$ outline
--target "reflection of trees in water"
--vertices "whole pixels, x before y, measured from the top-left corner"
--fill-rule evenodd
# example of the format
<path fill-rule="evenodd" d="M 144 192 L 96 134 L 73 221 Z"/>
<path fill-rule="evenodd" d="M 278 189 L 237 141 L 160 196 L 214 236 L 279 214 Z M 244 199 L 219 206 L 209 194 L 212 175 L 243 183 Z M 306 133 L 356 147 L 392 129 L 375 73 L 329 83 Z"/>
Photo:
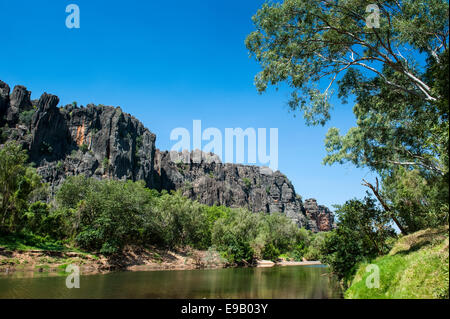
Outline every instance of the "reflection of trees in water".
<path fill-rule="evenodd" d="M 148 298 L 273 298 L 297 299 L 308 298 L 340 298 L 342 295 L 336 280 L 328 274 L 329 270 L 324 267 L 298 266 L 277 266 L 269 268 L 238 268 L 191 270 L 121 272 L 81 276 L 80 289 L 66 289 L 64 276 L 28 278 L 0 278 L 0 298 Z"/>

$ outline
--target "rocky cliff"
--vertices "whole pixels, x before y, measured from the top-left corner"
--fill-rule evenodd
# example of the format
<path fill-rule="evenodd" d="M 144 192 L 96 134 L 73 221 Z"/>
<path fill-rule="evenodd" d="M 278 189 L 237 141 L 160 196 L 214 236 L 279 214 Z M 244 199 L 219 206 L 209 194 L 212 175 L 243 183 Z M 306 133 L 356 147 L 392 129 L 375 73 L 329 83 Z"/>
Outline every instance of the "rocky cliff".
<path fill-rule="evenodd" d="M 83 174 L 100 178 L 111 177 L 121 179 L 144 180 L 148 185 L 152 185 L 153 173 L 153 161 L 155 149 L 155 135 L 145 128 L 142 123 L 119 108 L 90 105 L 86 107 L 78 107 L 74 104 L 58 108 L 59 97 L 45 93 L 37 100 L 31 101 L 29 92 L 22 86 L 16 86 L 8 98 L 9 88 L 5 83 L 0 82 L 1 98 L 0 118 L 2 122 L 2 134 L 5 138 L 18 140 L 29 153 L 31 161 L 35 163 L 39 174 L 49 183 L 52 190 L 56 188 L 66 176 Z"/>
<path fill-rule="evenodd" d="M 313 224 L 312 228 L 318 231 L 327 231 L 336 227 L 334 218 L 334 214 L 332 213 L 328 207 L 322 205 L 318 205 L 316 199 L 306 199 L 304 203 L 304 207 L 306 216 L 308 220 Z"/>
<path fill-rule="evenodd" d="M 82 174 L 98 178 L 111 178 L 137 180 L 144 180 L 148 187 L 164 190 L 181 190 L 186 196 L 208 205 L 225 205 L 231 207 L 246 207 L 255 212 L 260 211 L 268 213 L 280 212 L 285 214 L 300 226 L 316 231 L 325 231 L 334 227 L 334 215 L 328 208 L 318 205 L 315 199 L 303 200 L 295 192 L 293 185 L 282 173 L 263 167 L 223 163 L 213 154 L 206 154 L 199 151 L 178 153 L 156 150 L 155 145 L 156 136 L 146 128 L 135 118 L 116 107 L 89 104 L 85 107 L 78 107 L 75 103 L 58 108 L 59 97 L 45 93 L 37 100 L 30 100 L 31 94 L 24 86 L 16 86 L 12 92 L 7 84 L 0 80 L 0 144 L 7 140 L 18 140 L 29 152 L 31 161 L 36 164 L 38 172 L 50 185 L 50 189 L 53 193 L 67 176 Z"/>
<path fill-rule="evenodd" d="M 271 168 L 225 163 L 221 163 L 219 158 L 213 154 L 205 154 L 197 150 L 190 153 L 188 152 L 181 153 L 156 150 L 155 158 L 155 173 L 159 178 L 155 179 L 159 184 L 159 189 L 181 189 L 184 195 L 208 205 L 223 205 L 231 207 L 246 207 L 255 212 L 280 212 L 285 214 L 300 226 L 316 229 L 315 225 L 308 223 L 300 196 L 296 195 L 294 188 L 290 181 L 280 171 L 272 172 Z"/>

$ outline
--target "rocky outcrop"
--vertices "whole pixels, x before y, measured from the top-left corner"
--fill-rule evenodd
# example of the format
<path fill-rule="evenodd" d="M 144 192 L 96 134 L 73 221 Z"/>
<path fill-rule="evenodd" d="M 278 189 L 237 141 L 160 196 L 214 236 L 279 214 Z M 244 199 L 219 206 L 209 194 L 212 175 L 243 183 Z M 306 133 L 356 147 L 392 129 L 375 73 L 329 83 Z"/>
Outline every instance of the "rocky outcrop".
<path fill-rule="evenodd" d="M 318 231 L 327 231 L 336 227 L 334 219 L 334 214 L 330 211 L 328 207 L 322 205 L 318 205 L 316 199 L 307 199 L 304 203 L 305 212 L 308 219 L 311 224 L 309 228 L 315 229 Z"/>
<path fill-rule="evenodd" d="M 48 182 L 53 192 L 67 176 L 82 174 L 90 177 L 138 180 L 144 180 L 148 185 L 152 185 L 153 173 L 153 160 L 156 136 L 147 129 L 135 118 L 124 112 L 118 107 L 88 105 L 87 107 L 78 107 L 74 105 L 67 105 L 58 109 L 59 97 L 45 93 L 37 101 L 33 101 L 35 110 L 29 123 L 22 123 L 19 118 L 20 113 L 34 109 L 28 92 L 23 86 L 16 86 L 8 99 L 1 98 L 8 104 L 3 115 L 3 120 L 6 124 L 3 128 L 3 134 L 22 143 L 23 147 L 29 150 L 30 160 L 35 163 L 39 174 Z"/>
<path fill-rule="evenodd" d="M 213 154 L 206 154 L 197 150 L 190 153 L 186 152 L 181 153 L 164 151 L 157 151 L 155 155 L 155 171 L 157 175 L 155 187 L 168 190 L 181 189 L 184 195 L 208 205 L 222 205 L 230 207 L 246 207 L 255 212 L 263 212 L 270 213 L 277 212 L 284 213 L 301 227 L 310 227 L 304 212 L 301 198 L 296 194 L 293 186 L 286 176 L 278 171 L 273 172 L 270 168 L 226 163 L 221 163 L 218 157 Z"/>
<path fill-rule="evenodd" d="M 10 87 L 4 82 L 0 80 L 0 125 L 4 124 L 1 122 L 9 106 L 9 99 Z"/>
<path fill-rule="evenodd" d="M 219 158 L 213 154 L 206 154 L 199 151 L 179 153 L 155 150 L 155 136 L 140 121 L 116 107 L 89 104 L 85 107 L 78 107 L 75 103 L 58 108 L 59 97 L 45 93 L 37 100 L 30 100 L 31 93 L 23 86 L 16 86 L 11 94 L 9 86 L 0 80 L 0 138 L 18 140 L 29 152 L 30 160 L 36 164 L 37 171 L 49 185 L 53 193 L 67 176 L 83 174 L 90 177 L 101 178 L 112 178 L 137 181 L 144 180 L 147 186 L 161 190 L 181 190 L 184 195 L 208 205 L 223 205 L 231 207 L 245 207 L 255 212 L 273 213 L 278 212 L 285 214 L 300 226 L 316 231 L 330 230 L 334 224 L 333 213 L 325 206 L 318 206 L 315 200 L 306 200 L 304 205 L 300 196 L 296 194 L 292 183 L 279 171 L 273 172 L 270 168 L 226 163 L 221 163 Z"/>
<path fill-rule="evenodd" d="M 9 99 L 10 101 L 10 105 L 6 113 L 6 119 L 8 123 L 15 124 L 19 121 L 19 114 L 25 111 L 29 111 L 33 108 L 30 99 L 31 93 L 23 86 L 18 85 L 14 87 L 13 91 Z"/>

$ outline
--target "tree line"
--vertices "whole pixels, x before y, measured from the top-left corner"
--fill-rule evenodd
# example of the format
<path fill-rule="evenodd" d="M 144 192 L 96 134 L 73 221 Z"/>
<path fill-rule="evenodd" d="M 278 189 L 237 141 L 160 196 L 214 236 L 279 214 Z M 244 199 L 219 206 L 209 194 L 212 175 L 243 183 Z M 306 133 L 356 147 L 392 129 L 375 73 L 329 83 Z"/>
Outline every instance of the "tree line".
<path fill-rule="evenodd" d="M 0 197 L 0 235 L 17 235 L 38 236 L 87 251 L 110 255 L 119 253 L 127 245 L 147 246 L 152 245 L 163 248 L 172 249 L 187 247 L 204 250 L 211 247 L 219 251 L 230 264 L 252 263 L 258 259 L 277 260 L 281 255 L 296 260 L 306 257 L 310 259 L 318 258 L 318 246 L 321 236 L 300 228 L 283 214 L 254 213 L 244 208 L 230 208 L 222 206 L 206 206 L 183 196 L 178 192 L 158 191 L 146 188 L 143 181 L 124 181 L 109 179 L 99 180 L 82 175 L 69 177 L 63 182 L 53 197 L 49 197 L 48 191 L 33 167 L 27 163 L 27 153 L 15 142 L 10 141 L 0 147 L 0 186 L 2 190 Z"/>

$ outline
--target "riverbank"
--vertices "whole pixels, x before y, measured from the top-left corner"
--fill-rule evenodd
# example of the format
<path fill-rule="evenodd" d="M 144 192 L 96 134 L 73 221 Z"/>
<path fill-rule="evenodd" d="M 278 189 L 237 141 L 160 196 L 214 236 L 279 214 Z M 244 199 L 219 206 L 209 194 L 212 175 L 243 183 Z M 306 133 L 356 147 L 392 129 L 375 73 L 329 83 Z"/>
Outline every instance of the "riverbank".
<path fill-rule="evenodd" d="M 345 298 L 354 299 L 373 299 L 388 298 L 401 299 L 405 298 L 412 299 L 420 299 L 449 298 L 449 227 L 445 226 L 437 229 L 425 229 L 400 238 L 393 247 L 388 255 L 382 256 L 369 262 L 359 265 L 357 272 L 345 294 Z M 366 280 L 373 271 L 365 271 L 369 264 L 378 266 L 379 272 L 379 287 L 370 288 L 366 284 Z"/>
<path fill-rule="evenodd" d="M 85 274 L 104 273 L 111 271 L 122 270 L 158 270 L 181 269 L 216 268 L 222 268 L 227 266 L 226 261 L 222 259 L 218 253 L 212 250 L 205 251 L 201 251 L 189 248 L 177 250 L 165 250 L 154 247 L 149 247 L 145 248 L 128 246 L 120 254 L 116 254 L 112 256 L 75 251 L 35 250 L 10 250 L 0 247 L 0 273 L 9 273 L 18 271 L 25 272 L 53 272 L 64 271 L 68 264 L 74 264 L 79 266 L 81 272 Z"/>
<path fill-rule="evenodd" d="M 25 272 L 64 272 L 69 264 L 79 265 L 81 273 L 86 274 L 106 273 L 112 271 L 124 270 L 133 271 L 172 270 L 212 269 L 217 268 L 235 267 L 236 265 L 231 264 L 221 257 L 219 253 L 213 250 L 203 251 L 189 248 L 177 250 L 165 250 L 154 247 L 143 248 L 128 246 L 121 253 L 111 256 L 75 251 L 35 250 L 10 250 L 0 246 L 0 273 Z M 320 261 L 287 261 L 283 260 L 275 262 L 265 260 L 261 260 L 247 266 L 263 267 L 321 265 Z"/>

